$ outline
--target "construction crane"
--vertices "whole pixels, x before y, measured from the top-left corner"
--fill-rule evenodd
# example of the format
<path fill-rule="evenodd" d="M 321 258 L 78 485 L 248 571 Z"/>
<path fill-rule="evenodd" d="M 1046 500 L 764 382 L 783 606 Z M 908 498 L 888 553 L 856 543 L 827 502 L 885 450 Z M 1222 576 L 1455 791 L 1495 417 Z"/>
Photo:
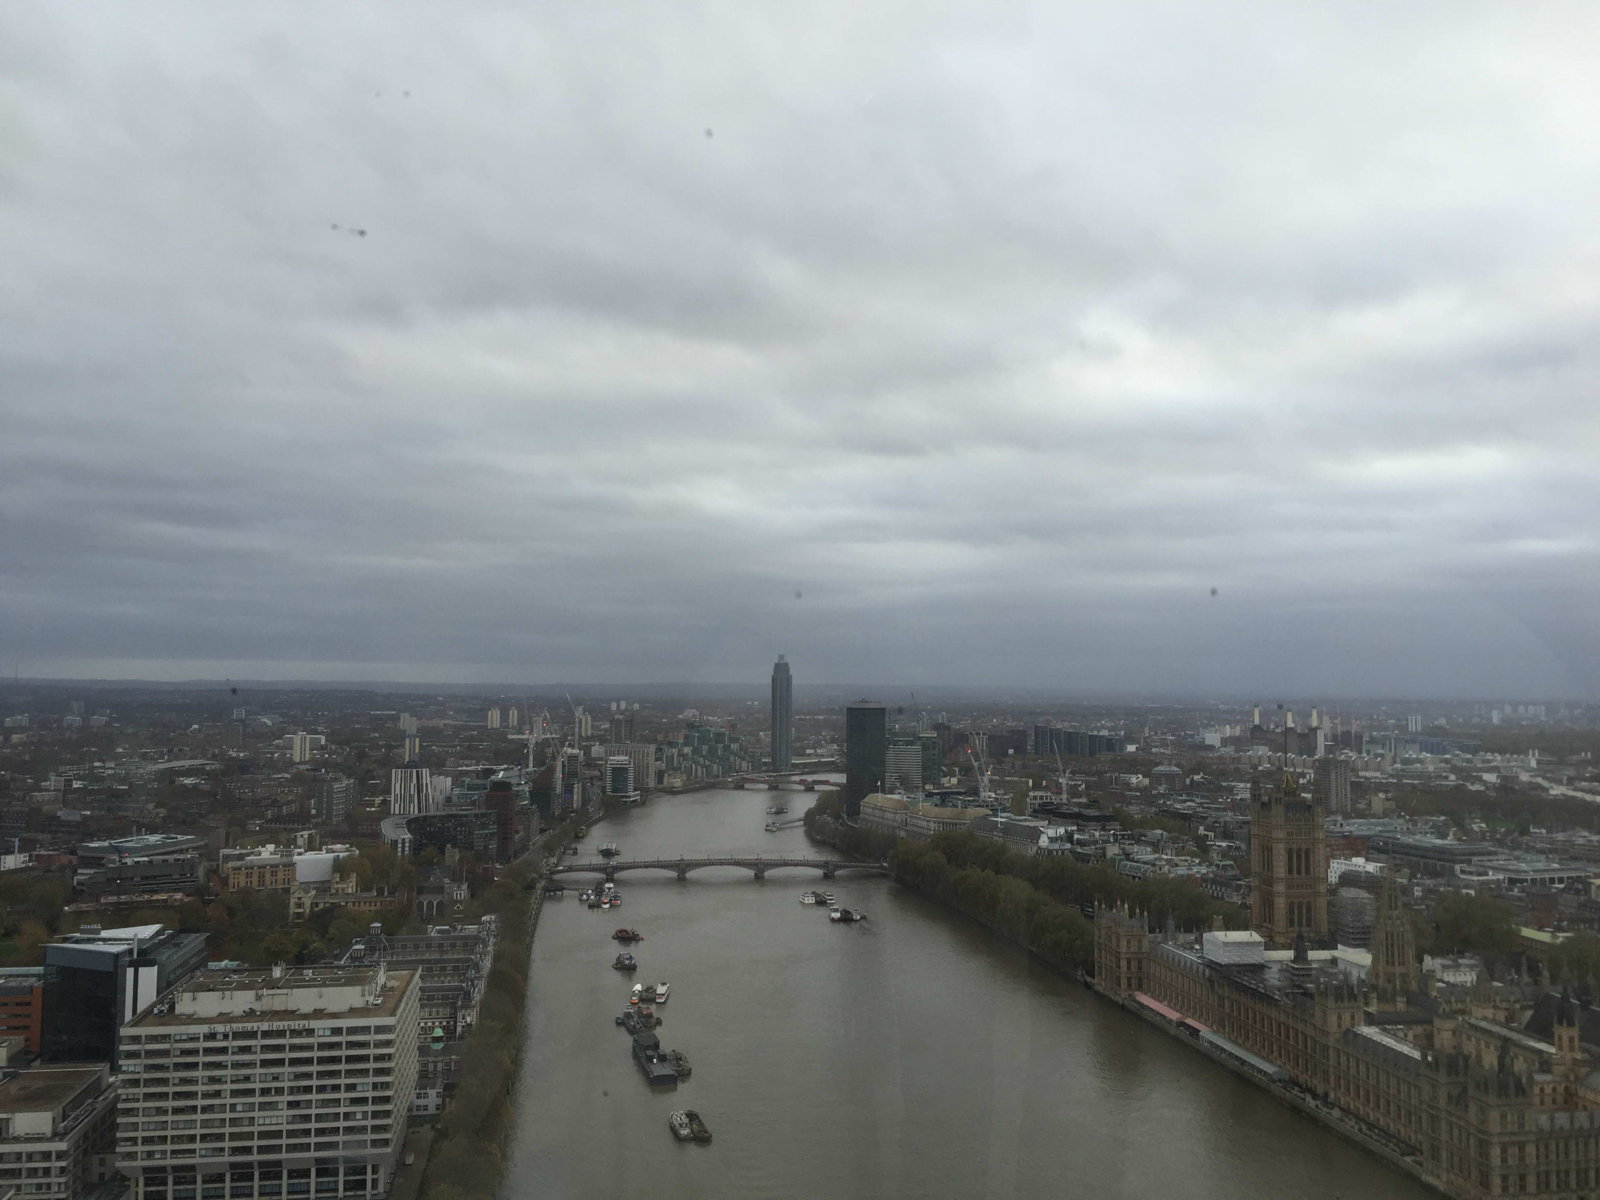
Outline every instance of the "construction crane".
<path fill-rule="evenodd" d="M 988 771 L 983 759 L 972 747 L 968 745 L 967 752 L 969 757 L 972 761 L 977 778 L 979 793 L 979 806 L 992 807 L 992 799 Z"/>

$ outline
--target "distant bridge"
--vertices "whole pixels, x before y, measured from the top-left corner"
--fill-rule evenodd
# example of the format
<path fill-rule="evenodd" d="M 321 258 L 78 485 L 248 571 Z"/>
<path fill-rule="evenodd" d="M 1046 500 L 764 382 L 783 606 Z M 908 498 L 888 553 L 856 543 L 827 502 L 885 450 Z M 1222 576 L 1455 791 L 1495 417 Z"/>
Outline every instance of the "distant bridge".
<path fill-rule="evenodd" d="M 842 786 L 837 781 L 820 778 L 816 779 L 754 774 L 732 777 L 731 787 L 737 790 L 743 790 L 749 788 L 763 788 L 774 791 L 784 789 L 811 791 L 836 789 Z"/>
<path fill-rule="evenodd" d="M 721 857 L 664 859 L 623 861 L 619 860 L 556 865 L 549 868 L 547 874 L 551 876 L 580 873 L 597 874 L 612 882 L 618 873 L 630 871 L 653 870 L 673 872 L 679 880 L 687 879 L 689 873 L 702 868 L 724 866 L 740 867 L 751 871 L 756 879 L 763 879 L 768 871 L 781 868 L 818 869 L 824 878 L 833 878 L 839 871 L 861 871 L 886 876 L 889 870 L 885 864 L 803 858 L 780 858 L 757 856 Z"/>

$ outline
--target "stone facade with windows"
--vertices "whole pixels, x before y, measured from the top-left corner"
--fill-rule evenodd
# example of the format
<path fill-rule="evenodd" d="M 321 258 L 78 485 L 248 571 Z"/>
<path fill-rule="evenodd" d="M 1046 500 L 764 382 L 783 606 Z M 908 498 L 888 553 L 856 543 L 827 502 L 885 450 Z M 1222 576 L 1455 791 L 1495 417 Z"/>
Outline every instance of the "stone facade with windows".
<path fill-rule="evenodd" d="M 0 1195 L 12 1195 L 22 1200 L 77 1200 L 113 1175 L 110 1159 L 114 1146 L 117 1087 L 104 1064 L 65 1067 L 35 1066 L 6 1075 L 0 1082 Z"/>

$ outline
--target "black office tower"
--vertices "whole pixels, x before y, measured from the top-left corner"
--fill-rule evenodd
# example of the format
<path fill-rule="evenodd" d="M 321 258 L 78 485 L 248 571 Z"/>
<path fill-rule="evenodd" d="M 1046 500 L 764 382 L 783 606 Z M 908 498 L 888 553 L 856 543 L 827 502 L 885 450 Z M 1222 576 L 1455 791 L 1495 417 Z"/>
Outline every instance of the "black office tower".
<path fill-rule="evenodd" d="M 887 747 L 887 707 L 882 703 L 860 699 L 847 707 L 845 741 L 846 779 L 844 798 L 845 815 L 851 820 L 858 818 L 863 797 L 882 790 L 886 773 Z"/>
<path fill-rule="evenodd" d="M 168 930 L 158 925 L 70 934 L 45 947 L 41 1055 L 45 1062 L 109 1062 L 114 1070 L 118 1067 L 120 1028 L 172 987 L 206 964 L 207 933 Z"/>
<path fill-rule="evenodd" d="M 784 655 L 780 654 L 771 674 L 771 769 L 780 772 L 792 770 L 792 677 L 789 665 Z"/>

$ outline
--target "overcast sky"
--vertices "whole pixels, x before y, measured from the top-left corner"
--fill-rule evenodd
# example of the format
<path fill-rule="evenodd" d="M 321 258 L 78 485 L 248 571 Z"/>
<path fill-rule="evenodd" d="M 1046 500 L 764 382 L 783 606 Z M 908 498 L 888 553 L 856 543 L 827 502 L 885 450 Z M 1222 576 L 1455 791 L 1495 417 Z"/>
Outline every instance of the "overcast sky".
<path fill-rule="evenodd" d="M 1600 5 L 572 3 L 510 4 L 8 5 L 0 9 L 0 663 L 25 675 L 529 681 L 760 680 L 782 650 L 803 682 L 981 683 L 1222 695 L 1600 696 L 1600 220 Z"/>

